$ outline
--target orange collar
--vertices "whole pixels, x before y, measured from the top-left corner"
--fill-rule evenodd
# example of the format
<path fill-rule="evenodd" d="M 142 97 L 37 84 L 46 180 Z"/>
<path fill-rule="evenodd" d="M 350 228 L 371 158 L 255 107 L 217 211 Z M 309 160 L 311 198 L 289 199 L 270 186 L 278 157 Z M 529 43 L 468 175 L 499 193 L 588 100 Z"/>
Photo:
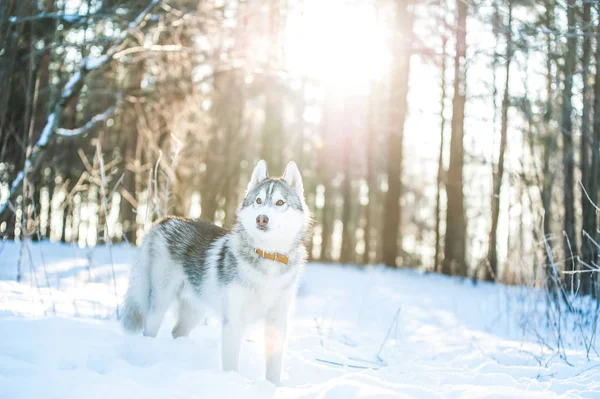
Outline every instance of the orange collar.
<path fill-rule="evenodd" d="M 281 263 L 288 265 L 289 260 L 288 256 L 276 253 L 269 253 L 264 251 L 260 249 L 256 249 L 255 252 L 260 256 L 267 259 L 280 262 Z"/>

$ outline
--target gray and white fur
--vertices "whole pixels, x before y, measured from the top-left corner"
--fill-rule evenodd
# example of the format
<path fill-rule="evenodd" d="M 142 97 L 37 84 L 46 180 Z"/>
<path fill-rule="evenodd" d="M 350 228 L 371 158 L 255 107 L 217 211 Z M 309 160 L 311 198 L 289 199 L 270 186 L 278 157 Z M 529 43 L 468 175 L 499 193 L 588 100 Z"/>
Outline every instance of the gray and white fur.
<path fill-rule="evenodd" d="M 145 238 L 131 271 L 129 286 L 123 306 L 121 321 L 124 328 L 132 332 L 142 331 L 147 336 L 155 337 L 160 327 L 164 314 L 174 300 L 178 301 L 178 320 L 172 331 L 173 337 L 187 336 L 211 309 L 222 317 L 222 369 L 238 371 L 240 348 L 246 326 L 261 319 L 265 321 L 266 378 L 278 386 L 280 382 L 289 312 L 295 295 L 298 281 L 306 260 L 306 251 L 303 241 L 309 225 L 309 214 L 304 198 L 302 179 L 295 163 L 288 163 L 282 178 L 268 178 L 266 162 L 260 161 L 255 167 L 244 199 L 238 210 L 236 225 L 230 231 L 203 221 L 170 217 L 157 222 Z M 288 264 L 265 258 L 256 253 L 256 249 L 288 256 Z"/>

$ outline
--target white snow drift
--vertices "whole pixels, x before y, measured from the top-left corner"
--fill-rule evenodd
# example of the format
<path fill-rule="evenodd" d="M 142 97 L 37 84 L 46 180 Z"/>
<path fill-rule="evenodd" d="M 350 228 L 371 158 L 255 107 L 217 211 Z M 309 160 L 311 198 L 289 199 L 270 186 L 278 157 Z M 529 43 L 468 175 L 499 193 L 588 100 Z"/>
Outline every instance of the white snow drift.
<path fill-rule="evenodd" d="M 439 397 L 550 398 L 555 397 L 600 398 L 600 358 L 593 350 L 589 360 L 576 328 L 563 330 L 559 341 L 566 349 L 557 352 L 554 345 L 557 338 L 543 316 L 545 303 L 542 291 L 488 284 L 473 285 L 467 281 L 412 271 L 310 264 L 307 268 L 296 303 L 286 357 L 284 386 L 277 388 L 264 380 L 264 360 L 262 356 L 262 329 L 250 330 L 243 345 L 241 374 L 219 371 L 219 324 L 210 318 L 187 338 L 174 340 L 169 336 L 174 319 L 170 312 L 157 339 L 125 335 L 116 321 L 116 307 L 124 293 L 128 268 L 135 251 L 127 246 L 86 249 L 47 243 L 26 246 L 8 241 L 0 249 L 0 398 L 268 398 Z M 19 266 L 21 282 L 16 282 Z"/>

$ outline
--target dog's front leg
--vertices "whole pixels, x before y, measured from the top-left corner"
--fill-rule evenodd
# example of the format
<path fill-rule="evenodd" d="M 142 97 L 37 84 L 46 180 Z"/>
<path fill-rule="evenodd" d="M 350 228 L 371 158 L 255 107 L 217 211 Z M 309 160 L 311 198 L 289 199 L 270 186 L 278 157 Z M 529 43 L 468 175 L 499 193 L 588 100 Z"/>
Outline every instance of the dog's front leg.
<path fill-rule="evenodd" d="M 265 322 L 265 346 L 266 368 L 266 379 L 276 385 L 280 385 L 283 365 L 283 352 L 286 340 L 288 319 L 288 305 L 278 306 L 270 311 Z"/>
<path fill-rule="evenodd" d="M 223 322 L 222 331 L 222 365 L 224 371 L 231 371 L 239 372 L 239 358 L 242 340 L 245 328 L 243 323 L 238 320 L 225 319 Z"/>

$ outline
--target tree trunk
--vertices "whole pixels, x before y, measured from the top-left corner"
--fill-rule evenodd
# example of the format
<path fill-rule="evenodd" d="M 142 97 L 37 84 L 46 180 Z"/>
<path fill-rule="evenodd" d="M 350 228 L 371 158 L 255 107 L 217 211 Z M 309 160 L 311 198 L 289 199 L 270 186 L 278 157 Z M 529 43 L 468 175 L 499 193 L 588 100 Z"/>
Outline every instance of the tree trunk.
<path fill-rule="evenodd" d="M 274 76 L 268 76 L 269 81 L 265 87 L 265 119 L 263 128 L 262 139 L 261 158 L 267 161 L 270 170 L 279 172 L 283 170 L 284 166 L 283 155 L 283 144 L 282 140 L 283 136 L 282 101 L 278 86 L 273 80 L 277 78 Z"/>
<path fill-rule="evenodd" d="M 433 270 L 440 273 L 441 229 L 440 231 L 441 217 L 441 194 L 444 171 L 443 159 L 444 143 L 444 133 L 446 120 L 444 114 L 445 110 L 446 88 L 447 43 L 448 39 L 445 35 L 442 38 L 442 53 L 441 76 L 440 123 L 440 142 L 438 160 L 436 195 L 435 216 L 435 244 L 434 265 Z"/>
<path fill-rule="evenodd" d="M 508 111 L 510 104 L 509 84 L 510 80 L 510 69 L 512 58 L 512 40 L 511 36 L 512 28 L 512 17 L 513 7 L 512 0 L 508 0 L 508 23 L 506 35 L 506 49 L 505 84 L 502 104 L 501 117 L 501 133 L 498 163 L 497 168 L 493 176 L 493 188 L 491 205 L 492 217 L 488 253 L 487 257 L 488 267 L 485 268 L 484 279 L 490 281 L 497 279 L 498 274 L 497 234 L 499 220 L 500 204 L 500 200 L 504 170 L 504 162 L 507 143 L 508 117 Z"/>
<path fill-rule="evenodd" d="M 558 274 L 554 267 L 554 261 L 551 255 L 551 249 L 546 245 L 551 236 L 552 216 L 552 211 L 551 207 L 554 178 L 550 168 L 550 160 L 551 154 L 556 148 L 556 136 L 552 129 L 551 125 L 554 118 L 554 113 L 553 102 L 554 98 L 553 85 L 555 77 L 553 73 L 553 56 L 552 39 L 548 34 L 546 42 L 546 109 L 543 120 L 545 132 L 544 136 L 543 149 L 541 194 L 543 213 L 543 227 L 544 241 L 543 246 L 545 275 L 546 285 L 552 295 L 557 295 L 557 290 Z M 545 15 L 546 19 L 545 24 L 547 29 L 551 32 L 554 28 L 554 0 L 547 0 L 545 3 L 546 11 Z"/>
<path fill-rule="evenodd" d="M 33 58 L 23 56 L 25 52 L 29 53 L 31 44 L 29 39 L 31 24 L 23 24 L 10 25 L 9 17 L 21 18 L 31 14 L 35 6 L 16 0 L 0 1 L 0 21 L 2 25 L 0 32 L 0 47 L 2 51 L 2 62 L 0 62 L 0 137 L 1 144 L 0 161 L 10 167 L 8 171 L 7 182 L 11 181 L 16 177 L 24 163 L 25 154 L 23 137 L 18 134 L 26 132 L 28 105 L 29 82 L 30 68 L 25 67 Z M 5 229 L 2 234 L 3 238 L 14 240 L 18 222 L 16 215 L 12 208 L 7 206 L 0 214 L 0 224 L 5 223 Z M 16 195 L 12 198 L 7 198 L 16 206 Z"/>
<path fill-rule="evenodd" d="M 76 166 L 82 163 L 77 152 L 79 141 L 75 138 L 67 138 L 60 146 L 64 151 L 64 155 L 59 158 L 62 171 L 62 175 L 65 182 L 64 186 L 66 199 L 75 187 L 81 172 Z M 77 104 L 79 100 L 79 95 L 67 105 L 63 117 L 63 125 L 68 129 L 76 128 L 78 119 Z M 61 241 L 67 243 L 66 229 L 68 217 L 73 215 L 74 209 L 71 198 L 67 203 L 62 205 L 63 209 L 62 224 Z M 75 241 L 78 233 L 74 228 L 73 219 L 71 217 L 72 225 L 70 242 Z"/>
<path fill-rule="evenodd" d="M 450 149 L 450 161 L 448 171 L 446 188 L 447 196 L 447 209 L 444 257 L 442 268 L 443 274 L 457 274 L 463 276 L 467 276 L 466 253 L 466 223 L 464 213 L 463 174 L 464 153 L 463 142 L 464 131 L 463 127 L 466 97 L 466 20 L 468 8 L 467 2 L 458 1 L 457 6 L 456 52 L 454 66 L 455 72 L 454 83 L 452 126 Z"/>
<path fill-rule="evenodd" d="M 135 245 L 137 241 L 137 215 L 135 211 L 135 203 L 132 201 L 137 201 L 136 182 L 136 171 L 135 169 L 138 144 L 138 116 L 136 110 L 135 104 L 132 104 L 124 110 L 123 121 L 123 131 L 126 136 L 122 170 L 124 174 L 121 190 L 121 196 L 119 217 L 122 224 L 123 235 L 130 244 Z M 144 72 L 144 62 L 138 62 L 131 66 L 126 81 L 125 87 L 136 92 L 140 90 Z M 149 202 L 148 206 L 153 206 Z"/>
<path fill-rule="evenodd" d="M 375 114 L 377 107 L 375 106 L 376 84 L 372 82 L 371 91 L 369 96 L 368 113 L 368 134 L 366 138 L 366 165 L 367 171 L 366 182 L 368 193 L 367 204 L 364 209 L 365 220 L 364 231 L 364 252 L 362 262 L 364 264 L 369 264 L 371 260 L 370 254 L 373 249 L 372 240 L 372 216 L 374 211 L 376 183 L 376 178 L 374 156 L 375 143 L 377 139 L 377 134 Z"/>
<path fill-rule="evenodd" d="M 588 198 L 589 191 L 592 185 L 590 165 L 590 153 L 594 152 L 590 126 L 591 120 L 591 112 L 592 102 L 589 78 L 589 73 L 591 54 L 591 35 L 595 34 L 592 27 L 591 14 L 591 2 L 584 2 L 583 23 L 585 30 L 583 41 L 582 70 L 583 92 L 582 90 L 583 103 L 581 129 L 581 156 L 580 156 L 582 192 L 581 198 L 582 216 L 582 226 L 583 234 L 581 238 L 581 259 L 584 264 L 579 270 L 585 271 L 579 275 L 581 283 L 581 293 L 585 295 L 591 293 L 593 288 L 591 284 L 592 276 L 585 264 L 590 265 L 595 261 L 596 253 L 596 247 L 595 243 L 585 236 L 588 234 L 594 238 L 596 213 L 594 206 Z"/>
<path fill-rule="evenodd" d="M 592 149 L 591 171 L 590 180 L 590 184 L 588 190 L 591 202 L 598 205 L 598 191 L 600 188 L 600 68 L 597 66 L 600 65 L 600 40 L 596 40 L 596 52 L 595 56 L 597 65 L 595 73 L 594 92 L 593 140 Z M 600 234 L 598 233 L 597 216 L 597 212 L 594 212 L 593 217 L 590 217 L 588 228 L 588 232 L 596 243 L 600 243 Z M 589 283 L 591 287 L 589 292 L 596 298 L 600 298 L 600 291 L 597 284 L 598 278 L 598 273 L 590 273 Z M 598 246 L 593 246 L 594 253 L 589 254 L 590 258 L 597 259 L 598 253 Z M 600 21 L 599 19 L 596 33 L 600 33 Z"/>
<path fill-rule="evenodd" d="M 348 263 L 353 263 L 356 261 L 354 241 L 354 229 L 351 228 L 352 192 L 351 158 L 352 148 L 351 134 L 346 134 L 344 140 L 343 156 L 344 170 L 344 178 L 341 189 L 343 200 L 343 207 L 341 220 L 343 224 L 340 262 L 345 264 Z"/>
<path fill-rule="evenodd" d="M 327 180 L 324 184 L 325 191 L 324 194 L 324 205 L 322 209 L 322 220 L 321 249 L 320 260 L 324 262 L 329 262 L 333 261 L 331 251 L 332 238 L 335 216 L 335 197 L 333 194 L 333 186 L 330 180 Z"/>
<path fill-rule="evenodd" d="M 383 243 L 383 262 L 388 266 L 397 266 L 399 239 L 402 220 L 400 202 L 402 194 L 402 173 L 404 124 L 407 112 L 407 101 L 410 67 L 412 36 L 412 16 L 409 10 L 409 0 L 399 0 L 396 11 L 396 22 L 393 55 L 393 69 L 390 100 L 389 131 L 387 141 L 388 152 L 387 157 L 387 167 L 388 189 L 386 195 L 382 237 Z"/>
<path fill-rule="evenodd" d="M 283 152 L 284 148 L 284 140 L 283 101 L 280 87 L 277 76 L 277 68 L 280 64 L 281 56 L 281 33 L 283 24 L 280 0 L 269 0 L 269 21 L 268 25 L 269 33 L 269 46 L 268 65 L 265 65 L 265 69 L 268 73 L 265 76 L 265 115 L 262 138 L 261 158 L 267 161 L 268 166 L 273 170 L 278 172 L 282 171 L 285 165 Z"/>
<path fill-rule="evenodd" d="M 564 83 L 562 95 L 562 106 L 561 135 L 563 142 L 563 168 L 564 178 L 563 182 L 564 214 L 564 251 L 565 271 L 574 271 L 577 257 L 577 239 L 575 231 L 574 184 L 574 158 L 572 116 L 572 99 L 573 77 L 575 71 L 577 51 L 576 20 L 577 4 L 576 0 L 567 0 L 567 19 L 568 27 L 567 50 L 564 63 Z M 565 281 L 568 290 L 575 290 L 575 274 L 566 274 Z"/>

